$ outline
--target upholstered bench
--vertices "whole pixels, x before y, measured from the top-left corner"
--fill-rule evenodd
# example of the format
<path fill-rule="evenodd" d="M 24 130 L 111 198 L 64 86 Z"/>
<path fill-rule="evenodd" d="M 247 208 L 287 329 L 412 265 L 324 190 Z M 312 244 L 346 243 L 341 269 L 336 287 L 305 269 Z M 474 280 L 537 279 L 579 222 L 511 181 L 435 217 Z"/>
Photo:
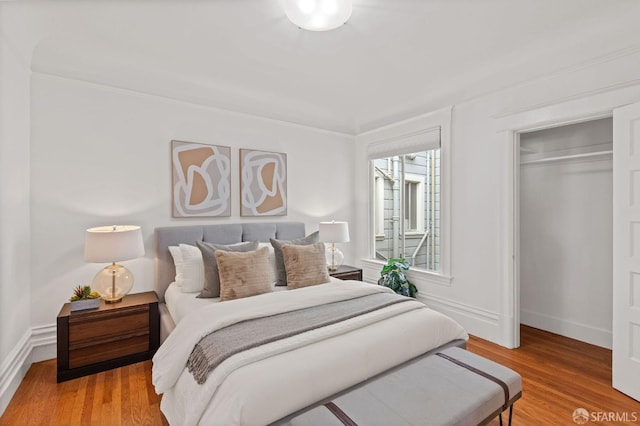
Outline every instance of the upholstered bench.
<path fill-rule="evenodd" d="M 514 402 L 521 397 L 522 387 L 520 375 L 510 369 L 460 348 L 452 347 L 417 360 L 367 383 L 322 405 L 291 419 L 289 425 L 294 426 L 332 426 L 349 425 L 372 426 L 431 425 L 484 425 L 499 415 L 502 425 L 502 412 L 509 408 L 509 425 L 511 421 Z"/>

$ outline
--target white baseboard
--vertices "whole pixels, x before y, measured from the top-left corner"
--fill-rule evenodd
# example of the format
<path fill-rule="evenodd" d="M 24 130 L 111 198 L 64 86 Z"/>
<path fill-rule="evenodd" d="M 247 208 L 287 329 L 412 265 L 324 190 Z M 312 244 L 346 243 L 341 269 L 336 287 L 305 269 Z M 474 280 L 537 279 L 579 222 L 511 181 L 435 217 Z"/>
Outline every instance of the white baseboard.
<path fill-rule="evenodd" d="M 57 345 L 56 324 L 51 324 L 49 325 L 33 327 L 32 329 L 31 342 L 32 347 L 31 362 L 35 363 L 45 360 L 56 358 L 57 354 Z"/>
<path fill-rule="evenodd" d="M 445 314 L 457 321 L 469 334 L 500 344 L 500 328 L 499 315 L 496 313 L 441 297 L 418 293 L 416 298 L 431 308 L 437 311 Z"/>
<path fill-rule="evenodd" d="M 33 362 L 37 362 L 56 357 L 56 324 L 41 326 L 28 329 L 7 357 L 0 367 L 0 416 L 3 413 L 17 389 Z"/>
<path fill-rule="evenodd" d="M 595 345 L 610 349 L 612 348 L 612 331 L 583 324 L 552 316 L 525 310 L 521 310 L 520 317 L 521 324 L 526 325 Z"/>
<path fill-rule="evenodd" d="M 4 412 L 19 385 L 29 368 L 31 364 L 30 358 L 31 350 L 30 340 L 31 336 L 31 328 L 23 336 L 18 343 L 10 353 L 0 368 L 0 415 Z"/>

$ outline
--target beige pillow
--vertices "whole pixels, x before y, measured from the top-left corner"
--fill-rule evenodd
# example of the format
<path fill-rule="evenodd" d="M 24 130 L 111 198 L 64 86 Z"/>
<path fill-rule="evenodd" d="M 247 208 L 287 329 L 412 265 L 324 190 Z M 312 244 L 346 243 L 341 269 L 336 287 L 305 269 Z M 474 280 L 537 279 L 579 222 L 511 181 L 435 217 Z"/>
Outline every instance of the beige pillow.
<path fill-rule="evenodd" d="M 330 280 L 327 268 L 324 243 L 320 242 L 319 243 L 308 245 L 283 245 L 282 250 L 287 280 L 287 286 L 292 289 L 326 283 Z"/>
<path fill-rule="evenodd" d="M 201 251 L 204 267 L 204 281 L 202 290 L 197 298 L 215 298 L 220 296 L 220 285 L 219 274 L 215 254 L 217 250 L 237 252 L 244 252 L 255 251 L 258 247 L 258 241 L 238 243 L 230 245 L 225 245 L 196 241 L 196 245 Z"/>
<path fill-rule="evenodd" d="M 277 286 L 287 286 L 287 277 L 285 265 L 283 259 L 282 246 L 286 244 L 293 245 L 307 245 L 319 242 L 319 231 L 316 231 L 311 234 L 303 238 L 291 240 L 277 240 L 270 237 L 270 242 L 274 248 L 274 252 L 276 264 L 277 276 Z"/>
<path fill-rule="evenodd" d="M 219 250 L 215 251 L 215 256 L 218 268 L 220 281 L 220 301 L 232 300 L 256 295 L 269 292 L 271 291 L 271 284 L 269 274 L 269 249 L 265 247 L 256 251 L 244 252 L 234 252 Z"/>

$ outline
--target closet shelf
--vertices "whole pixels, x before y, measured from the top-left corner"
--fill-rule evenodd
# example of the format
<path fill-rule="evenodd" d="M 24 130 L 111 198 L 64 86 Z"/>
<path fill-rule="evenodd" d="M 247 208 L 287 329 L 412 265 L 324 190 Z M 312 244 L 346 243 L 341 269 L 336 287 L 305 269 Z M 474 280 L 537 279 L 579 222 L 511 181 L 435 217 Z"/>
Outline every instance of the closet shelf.
<path fill-rule="evenodd" d="M 530 148 L 520 147 L 520 151 L 526 153 L 537 153 L 539 152 L 535 150 Z"/>
<path fill-rule="evenodd" d="M 605 150 L 607 151 L 602 151 L 580 154 L 569 155 L 553 157 L 531 160 L 520 161 L 520 165 L 537 164 L 551 162 L 566 160 L 596 157 L 604 156 L 613 154 L 613 150 Z"/>

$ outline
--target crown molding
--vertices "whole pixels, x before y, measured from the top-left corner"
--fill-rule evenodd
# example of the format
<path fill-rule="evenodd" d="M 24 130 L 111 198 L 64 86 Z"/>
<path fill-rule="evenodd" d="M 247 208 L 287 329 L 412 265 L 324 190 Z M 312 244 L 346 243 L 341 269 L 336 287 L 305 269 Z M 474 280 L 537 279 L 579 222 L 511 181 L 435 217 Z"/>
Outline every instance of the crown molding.
<path fill-rule="evenodd" d="M 636 78 L 612 84 L 600 86 L 596 89 L 586 90 L 569 95 L 550 98 L 543 102 L 533 103 L 518 107 L 505 110 L 491 116 L 494 119 L 501 119 L 515 114 L 547 107 L 554 105 L 608 92 L 635 86 L 640 84 L 640 78 Z M 612 52 L 608 54 L 595 57 L 572 66 L 562 68 L 539 76 L 526 82 L 511 86 L 511 88 L 526 86 L 537 82 L 577 72 L 635 55 L 640 54 L 640 43 L 632 46 Z"/>

